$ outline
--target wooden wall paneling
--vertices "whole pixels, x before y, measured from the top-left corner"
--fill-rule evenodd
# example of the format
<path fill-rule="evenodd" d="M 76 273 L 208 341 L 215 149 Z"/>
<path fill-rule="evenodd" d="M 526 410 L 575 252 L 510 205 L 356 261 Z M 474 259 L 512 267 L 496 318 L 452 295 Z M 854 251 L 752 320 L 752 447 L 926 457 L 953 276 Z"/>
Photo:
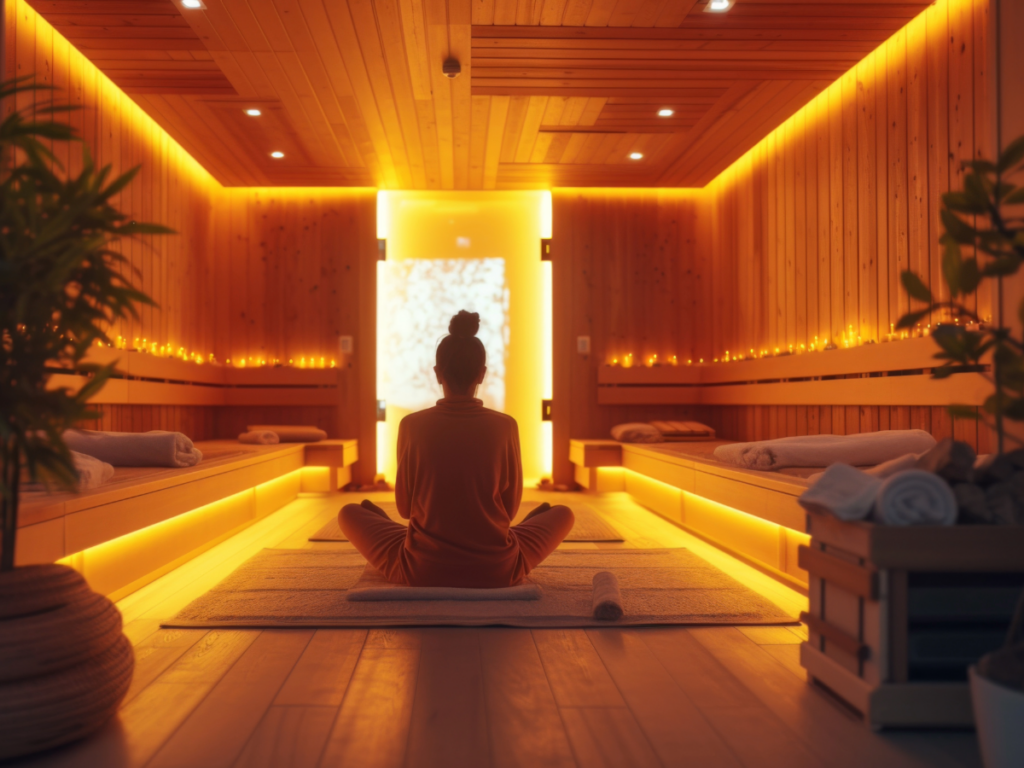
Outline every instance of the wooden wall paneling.
<path fill-rule="evenodd" d="M 909 267 L 930 285 L 941 282 L 939 274 L 930 275 L 929 242 L 929 207 L 939 202 L 929 200 L 928 172 L 928 114 L 926 78 L 927 74 L 927 33 L 926 24 L 921 23 L 908 26 L 906 37 L 907 119 L 908 223 L 908 245 Z"/>
<path fill-rule="evenodd" d="M 888 260 L 890 279 L 890 318 L 898 319 L 909 310 L 907 294 L 902 288 L 900 274 L 909 266 L 908 241 L 909 218 L 907 200 L 907 112 L 905 96 L 906 92 L 906 31 L 895 34 L 886 44 L 887 74 L 887 118 L 889 129 L 888 141 L 889 173 L 889 237 Z"/>

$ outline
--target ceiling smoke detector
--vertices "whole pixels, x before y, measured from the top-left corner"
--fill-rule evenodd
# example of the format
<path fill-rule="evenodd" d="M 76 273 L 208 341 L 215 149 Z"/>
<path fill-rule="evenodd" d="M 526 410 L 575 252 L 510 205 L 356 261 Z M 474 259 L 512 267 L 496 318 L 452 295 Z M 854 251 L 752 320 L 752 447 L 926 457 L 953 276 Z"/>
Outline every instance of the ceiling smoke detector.
<path fill-rule="evenodd" d="M 442 64 L 442 71 L 445 76 L 451 79 L 453 79 L 461 73 L 461 66 L 459 61 L 453 58 L 449 58 Z"/>

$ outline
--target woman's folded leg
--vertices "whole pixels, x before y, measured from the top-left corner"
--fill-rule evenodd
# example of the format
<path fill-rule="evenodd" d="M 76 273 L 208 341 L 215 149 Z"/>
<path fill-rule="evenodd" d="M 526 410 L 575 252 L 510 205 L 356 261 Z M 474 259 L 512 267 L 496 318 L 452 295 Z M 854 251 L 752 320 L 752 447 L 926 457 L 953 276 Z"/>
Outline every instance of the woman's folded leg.
<path fill-rule="evenodd" d="M 536 510 L 520 523 L 511 529 L 519 543 L 520 550 L 528 570 L 532 570 L 551 554 L 570 532 L 574 523 L 574 515 L 568 506 L 558 505 L 542 511 Z"/>
<path fill-rule="evenodd" d="M 349 540 L 366 559 L 374 567 L 391 583 L 408 583 L 401 557 L 407 533 L 406 527 L 391 520 L 381 511 L 370 509 L 357 504 L 348 504 L 339 511 L 339 526 Z"/>

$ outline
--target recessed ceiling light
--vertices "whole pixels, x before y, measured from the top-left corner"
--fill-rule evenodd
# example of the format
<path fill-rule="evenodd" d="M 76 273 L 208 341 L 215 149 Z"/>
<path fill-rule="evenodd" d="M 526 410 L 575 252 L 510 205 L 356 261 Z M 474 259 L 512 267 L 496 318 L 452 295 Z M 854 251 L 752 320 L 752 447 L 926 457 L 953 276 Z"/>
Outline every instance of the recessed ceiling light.
<path fill-rule="evenodd" d="M 256 117 L 262 115 L 261 110 L 255 108 L 245 109 L 245 113 L 249 116 Z"/>
<path fill-rule="evenodd" d="M 717 12 L 719 13 L 728 11 L 733 4 L 733 0 L 708 0 L 704 10 L 707 12 Z"/>
<path fill-rule="evenodd" d="M 674 115 L 674 110 L 669 108 L 663 108 L 658 111 L 658 117 L 670 117 Z"/>
<path fill-rule="evenodd" d="M 284 153 L 280 151 L 274 151 L 270 153 L 271 158 L 280 159 L 284 157 Z"/>
<path fill-rule="evenodd" d="M 643 158 L 643 154 L 639 152 L 633 152 L 628 156 L 633 160 L 639 160 Z"/>
<path fill-rule="evenodd" d="M 200 9 L 204 7 L 201 0 L 181 0 L 183 7 L 190 9 Z"/>

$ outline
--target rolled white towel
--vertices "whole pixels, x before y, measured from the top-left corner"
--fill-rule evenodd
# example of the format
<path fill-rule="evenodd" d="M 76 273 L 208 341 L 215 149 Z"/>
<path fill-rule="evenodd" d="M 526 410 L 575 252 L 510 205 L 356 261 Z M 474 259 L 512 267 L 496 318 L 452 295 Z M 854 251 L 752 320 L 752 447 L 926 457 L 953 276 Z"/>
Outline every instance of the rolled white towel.
<path fill-rule="evenodd" d="M 818 481 L 798 498 L 798 503 L 808 511 L 831 514 L 845 521 L 864 520 L 870 515 L 883 481 L 851 466 L 844 464 L 833 464 L 823 473 Z"/>
<path fill-rule="evenodd" d="M 952 525 L 956 522 L 958 507 L 956 499 L 948 484 L 940 476 L 921 470 L 914 469 L 898 473 L 883 481 L 876 500 L 875 516 L 878 521 L 890 525 Z"/>
<path fill-rule="evenodd" d="M 240 434 L 238 439 L 241 443 L 261 445 L 274 445 L 280 442 L 279 436 L 275 432 L 268 430 L 259 430 L 257 431 L 251 431 Z"/>
<path fill-rule="evenodd" d="M 748 443 L 738 443 L 720 446 L 714 450 L 715 459 L 757 470 L 771 470 L 789 467 L 828 467 L 836 463 L 858 466 L 878 465 L 911 453 L 918 454 L 924 453 L 936 445 L 935 439 L 924 430 L 888 430 L 877 432 L 843 436 L 831 435 L 811 435 Z"/>
<path fill-rule="evenodd" d="M 146 466 L 191 467 L 202 461 L 202 454 L 187 436 L 179 432 L 153 431 L 138 433 L 105 432 L 75 429 L 66 431 L 63 437 L 69 449 L 94 457 L 115 466 Z"/>
<path fill-rule="evenodd" d="M 623 603 L 618 581 L 614 573 L 607 571 L 602 571 L 593 575 L 592 582 L 594 588 L 592 604 L 593 617 L 599 620 L 612 621 L 617 620 L 624 615 Z"/>
<path fill-rule="evenodd" d="M 81 491 L 93 489 L 107 483 L 113 476 L 115 471 L 112 465 L 96 458 L 76 451 L 71 451 L 71 456 L 79 478 L 77 490 Z"/>

